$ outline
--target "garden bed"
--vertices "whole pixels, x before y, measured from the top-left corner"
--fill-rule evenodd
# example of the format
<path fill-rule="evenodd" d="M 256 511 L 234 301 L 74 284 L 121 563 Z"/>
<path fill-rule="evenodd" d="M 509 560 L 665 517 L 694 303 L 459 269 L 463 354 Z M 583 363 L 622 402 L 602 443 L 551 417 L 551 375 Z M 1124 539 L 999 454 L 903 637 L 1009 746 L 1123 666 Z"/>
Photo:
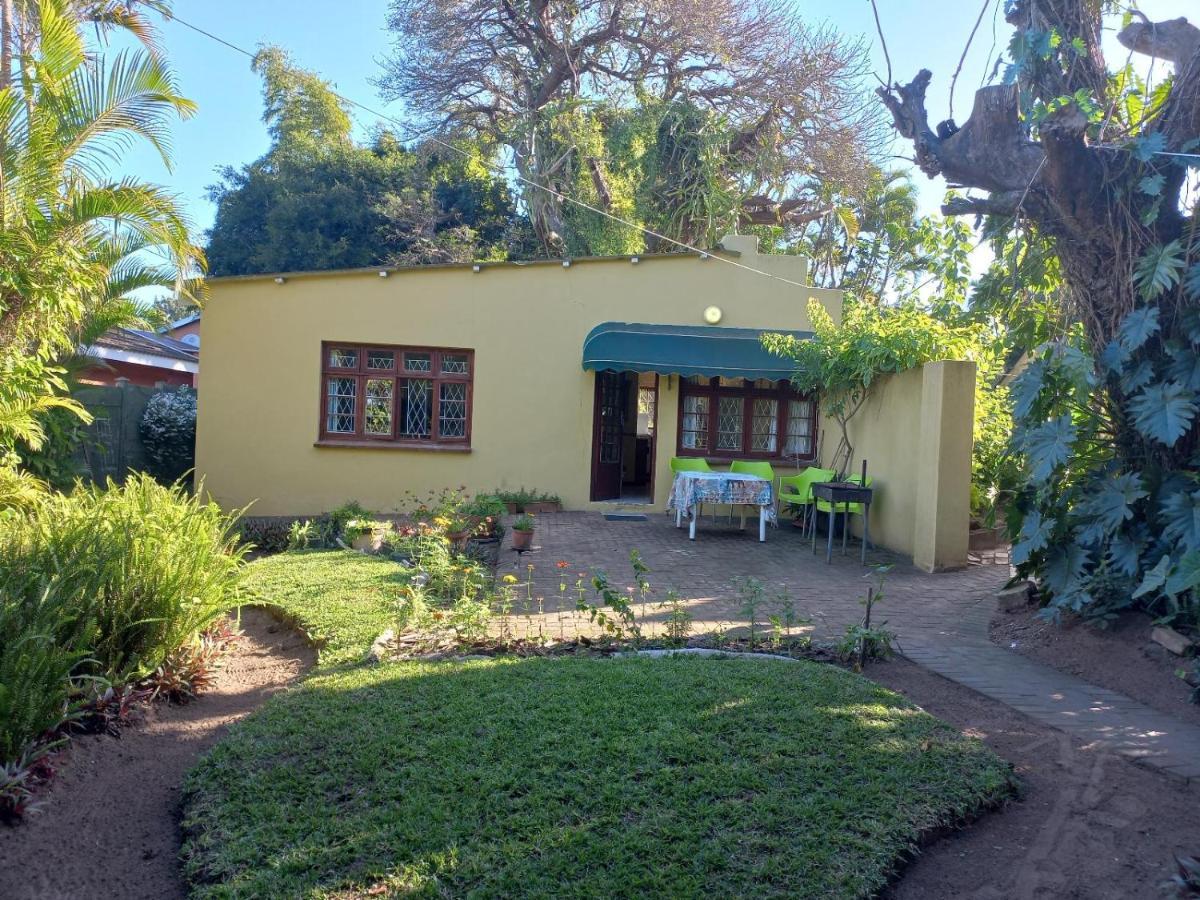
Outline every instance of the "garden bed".
<path fill-rule="evenodd" d="M 809 662 L 629 658 L 623 659 L 495 659 L 464 662 L 396 663 L 315 676 L 234 730 L 191 776 L 185 806 L 185 866 L 197 895 L 314 896 L 396 892 L 491 896 L 721 894 L 855 897 L 875 894 L 924 837 L 1001 802 L 1012 791 L 1008 766 L 991 753 L 887 690 L 848 672 Z"/>
<path fill-rule="evenodd" d="M 185 773 L 219 740 L 230 723 L 248 714 L 312 666 L 315 654 L 295 632 L 278 624 L 267 613 L 247 608 L 242 615 L 243 636 L 225 655 L 210 687 L 196 700 L 179 705 L 159 703 L 140 708 L 139 719 L 119 736 L 79 736 L 51 760 L 58 774 L 36 798 L 38 805 L 17 827 L 0 827 L 0 897 L 12 900 L 53 897 L 151 897 L 160 900 L 186 896 L 178 864 L 180 841 L 178 818 L 180 787 Z"/>
<path fill-rule="evenodd" d="M 1200 706 L 1190 701 L 1192 688 L 1176 674 L 1177 670 L 1191 667 L 1194 662 L 1173 655 L 1150 640 L 1151 620 L 1144 613 L 1125 613 L 1105 630 L 1090 626 L 1077 619 L 1058 626 L 1038 617 L 1036 609 L 1031 607 L 1011 612 L 997 611 L 991 622 L 990 635 L 993 642 L 1049 666 L 1077 676 L 1089 682 L 1129 696 L 1155 709 L 1184 721 L 1200 725 Z"/>

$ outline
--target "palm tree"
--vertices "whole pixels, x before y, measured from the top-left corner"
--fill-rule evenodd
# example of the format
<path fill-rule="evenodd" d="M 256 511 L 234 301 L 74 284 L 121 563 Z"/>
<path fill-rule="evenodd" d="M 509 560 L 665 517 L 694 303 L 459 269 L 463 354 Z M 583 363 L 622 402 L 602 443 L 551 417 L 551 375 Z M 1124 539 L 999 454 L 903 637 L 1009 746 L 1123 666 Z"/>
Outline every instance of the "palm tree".
<path fill-rule="evenodd" d="M 0 89 L 0 455 L 19 439 L 35 448 L 42 438 L 37 417 L 53 406 L 83 410 L 62 396 L 62 370 L 54 363 L 74 351 L 89 324 L 134 311 L 123 299 L 132 288 L 169 280 L 180 293 L 192 291 L 193 277 L 204 270 L 203 254 L 190 240 L 188 225 L 175 197 L 161 188 L 131 178 L 111 179 L 106 170 L 134 140 L 147 140 L 170 166 L 170 124 L 195 112 L 195 104 L 179 95 L 172 73 L 152 41 L 153 34 L 134 4 L 72 2 L 68 0 L 0 0 L 5 50 L 15 56 Z M 111 55 L 89 51 L 83 36 L 88 25 L 129 28 L 148 46 Z"/>

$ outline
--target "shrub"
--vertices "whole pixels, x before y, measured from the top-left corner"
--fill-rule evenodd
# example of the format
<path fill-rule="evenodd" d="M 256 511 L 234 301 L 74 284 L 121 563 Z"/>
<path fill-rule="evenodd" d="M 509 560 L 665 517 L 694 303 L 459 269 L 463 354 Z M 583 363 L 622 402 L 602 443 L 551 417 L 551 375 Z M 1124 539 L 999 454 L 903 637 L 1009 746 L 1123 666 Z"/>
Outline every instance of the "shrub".
<path fill-rule="evenodd" d="M 0 528 L 0 583 L 7 588 L 8 602 L 34 603 L 49 583 L 58 595 L 78 604 L 75 614 L 55 624 L 54 639 L 64 647 L 89 651 L 88 672 L 118 683 L 141 678 L 161 665 L 169 653 L 216 620 L 234 601 L 244 552 L 235 533 L 234 517 L 190 495 L 179 485 L 164 487 L 145 474 L 135 474 L 122 486 L 81 486 L 72 495 L 51 494 L 29 514 L 9 517 Z"/>
<path fill-rule="evenodd" d="M 241 518 L 237 526 L 241 540 L 251 546 L 253 550 L 266 554 L 278 553 L 289 549 L 293 520 L 281 517 L 248 517 Z"/>
<path fill-rule="evenodd" d="M 154 395 L 148 402 L 139 424 L 139 435 L 145 450 L 148 470 L 163 482 L 175 482 L 193 467 L 196 424 L 196 393 L 184 385 L 174 392 L 162 392 Z"/>

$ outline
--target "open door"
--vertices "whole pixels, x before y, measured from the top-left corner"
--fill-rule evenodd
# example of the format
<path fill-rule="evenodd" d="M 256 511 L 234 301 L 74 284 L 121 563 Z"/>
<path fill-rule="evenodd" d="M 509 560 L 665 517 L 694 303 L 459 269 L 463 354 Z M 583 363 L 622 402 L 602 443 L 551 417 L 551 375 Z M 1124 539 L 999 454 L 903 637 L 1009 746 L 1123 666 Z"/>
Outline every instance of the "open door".
<path fill-rule="evenodd" d="M 625 379 L 622 373 L 598 371 L 595 376 L 595 385 L 591 497 L 592 501 L 615 500 L 620 498 L 622 481 L 622 463 L 625 399 Z"/>

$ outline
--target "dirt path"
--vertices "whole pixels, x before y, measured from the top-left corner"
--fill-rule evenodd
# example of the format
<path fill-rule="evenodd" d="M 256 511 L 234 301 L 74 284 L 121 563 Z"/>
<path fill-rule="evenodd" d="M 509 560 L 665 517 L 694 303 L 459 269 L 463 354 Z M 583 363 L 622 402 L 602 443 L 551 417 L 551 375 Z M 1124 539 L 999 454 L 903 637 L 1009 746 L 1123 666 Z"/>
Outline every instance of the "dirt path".
<path fill-rule="evenodd" d="M 932 900 L 966 898 L 1014 900 L 1076 898 L 1111 900 L 1164 897 L 1161 886 L 1174 872 L 1172 852 L 1200 856 L 1200 785 L 1142 767 L 1110 753 L 1084 748 L 1065 733 L 1038 723 L 1006 706 L 902 659 L 868 668 L 867 676 L 910 697 L 927 711 L 985 740 L 990 747 L 1014 764 L 1024 787 L 1021 799 L 934 843 L 921 854 L 887 896 L 899 900 Z"/>
<path fill-rule="evenodd" d="M 216 742 L 230 723 L 245 716 L 313 665 L 314 653 L 292 630 L 279 626 L 262 610 L 244 609 L 241 623 L 245 634 L 218 672 L 213 688 L 196 701 L 180 706 L 155 705 L 140 725 L 127 729 L 119 739 L 89 736 L 76 741 L 60 762 L 58 776 L 39 798 L 44 805 L 21 826 L 0 828 L 0 899 L 21 900 L 32 898 L 108 898 L 160 900 L 186 896 L 177 861 L 179 845 L 178 807 L 182 780 L 199 756 Z"/>

